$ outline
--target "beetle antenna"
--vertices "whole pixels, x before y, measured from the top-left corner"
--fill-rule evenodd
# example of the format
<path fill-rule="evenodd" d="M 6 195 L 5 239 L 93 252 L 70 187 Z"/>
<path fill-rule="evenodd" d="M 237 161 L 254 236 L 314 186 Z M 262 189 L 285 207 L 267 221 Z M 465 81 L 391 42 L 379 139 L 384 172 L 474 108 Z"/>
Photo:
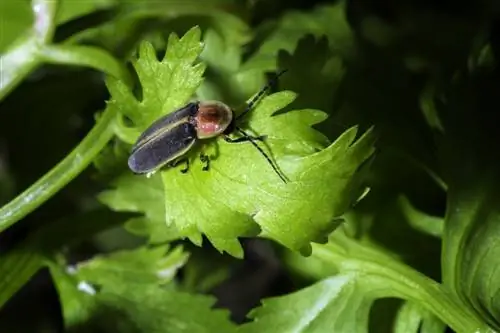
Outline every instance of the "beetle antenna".
<path fill-rule="evenodd" d="M 247 105 L 245 109 L 240 115 L 236 117 L 236 121 L 240 119 L 250 111 L 259 100 L 277 81 L 280 76 L 286 72 L 287 72 L 287 69 L 284 69 L 276 74 L 276 75 L 273 79 L 269 80 L 267 84 L 255 95 Z"/>
<path fill-rule="evenodd" d="M 273 169 L 275 172 L 285 184 L 287 183 L 287 179 L 285 177 L 280 171 L 263 149 L 255 142 L 255 140 L 239 127 L 236 127 L 237 132 L 238 131 L 247 138 L 250 143 L 261 153 Z"/>

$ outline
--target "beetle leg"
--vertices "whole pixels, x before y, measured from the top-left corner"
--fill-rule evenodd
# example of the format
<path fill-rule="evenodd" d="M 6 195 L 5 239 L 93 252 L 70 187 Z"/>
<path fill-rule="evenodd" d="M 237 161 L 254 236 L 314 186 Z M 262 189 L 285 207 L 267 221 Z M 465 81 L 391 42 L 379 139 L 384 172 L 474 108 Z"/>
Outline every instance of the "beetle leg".
<path fill-rule="evenodd" d="M 200 154 L 200 161 L 205 164 L 202 169 L 204 171 L 208 171 L 209 169 L 210 163 L 210 159 L 208 155 L 205 155 L 202 151 Z"/>
<path fill-rule="evenodd" d="M 189 170 L 190 163 L 188 158 L 183 158 L 170 163 L 169 165 L 170 167 L 174 167 L 182 163 L 185 163 L 185 168 L 181 169 L 180 172 L 183 173 L 187 173 Z"/>
<path fill-rule="evenodd" d="M 185 167 L 179 171 L 182 173 L 187 173 L 189 171 L 190 163 L 188 158 L 181 160 L 181 162 L 185 162 Z"/>
<path fill-rule="evenodd" d="M 228 136 L 224 136 L 224 140 L 229 143 L 236 143 L 247 142 L 252 140 L 259 141 L 264 141 L 267 137 L 266 135 L 262 135 L 262 136 L 253 137 L 249 136 L 245 136 L 233 139 Z"/>

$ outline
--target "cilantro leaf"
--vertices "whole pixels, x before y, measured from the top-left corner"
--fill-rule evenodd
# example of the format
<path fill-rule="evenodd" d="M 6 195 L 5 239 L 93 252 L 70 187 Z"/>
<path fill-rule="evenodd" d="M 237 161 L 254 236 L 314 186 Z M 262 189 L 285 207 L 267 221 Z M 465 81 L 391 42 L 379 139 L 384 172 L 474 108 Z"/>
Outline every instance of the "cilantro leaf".
<path fill-rule="evenodd" d="M 166 52 L 161 62 L 157 60 L 155 50 L 148 41 L 140 44 L 138 57 L 133 64 L 139 78 L 142 90 L 142 96 L 141 101 L 137 100 L 125 83 L 112 77 L 108 77 L 107 85 L 112 95 L 111 104 L 116 104 L 123 116 L 130 118 L 134 124 L 134 127 L 127 127 L 122 116 L 116 129 L 118 136 L 123 140 L 131 144 L 135 142 L 139 134 L 160 116 L 169 113 L 184 105 L 194 94 L 201 82 L 201 77 L 205 68 L 203 64 L 192 65 L 199 55 L 202 49 L 200 41 L 200 30 L 196 27 L 189 31 L 180 39 L 174 34 L 170 35 Z"/>
<path fill-rule="evenodd" d="M 442 163 L 443 173 L 449 186 L 446 215 L 444 220 L 442 260 L 443 280 L 461 299 L 478 313 L 497 331 L 500 327 L 498 319 L 500 312 L 500 272 L 497 268 L 500 254 L 498 243 L 500 211 L 497 200 L 500 196 L 499 180 L 500 155 L 492 147 L 492 143 L 497 142 L 500 138 L 495 114 L 490 111 L 498 104 L 495 91 L 487 88 L 492 77 L 488 74 L 482 77 L 483 81 L 478 81 L 478 76 L 464 76 L 452 83 L 445 96 L 447 103 L 440 108 L 447 136 L 443 138 Z"/>
<path fill-rule="evenodd" d="M 440 328 L 439 321 L 443 322 L 455 331 L 460 332 L 474 331 L 481 332 L 489 332 L 489 327 L 472 311 L 445 287 L 410 267 L 402 263 L 392 254 L 366 240 L 357 240 L 349 236 L 348 225 L 344 225 L 331 234 L 328 244 L 313 244 L 313 252 L 309 259 L 292 252 L 288 253 L 288 263 L 293 265 L 294 270 L 323 280 L 295 293 L 263 302 L 264 306 L 250 314 L 254 321 L 248 324 L 246 331 L 267 331 L 263 328 L 264 324 L 294 325 L 289 329 L 302 332 L 315 331 L 326 331 L 345 332 L 367 332 L 367 326 L 370 310 L 377 299 L 388 298 L 397 298 L 413 303 L 419 307 L 422 319 L 425 315 L 426 327 L 435 331 Z M 410 324 L 407 320 L 400 319 L 399 325 Z M 269 326 L 269 332 L 276 331 L 276 326 Z M 315 271 L 312 275 L 309 271 L 310 267 Z M 284 308 L 291 308 L 286 312 Z"/>
<path fill-rule="evenodd" d="M 418 332 L 427 333 L 440 333 L 445 332 L 447 326 L 430 313 L 414 303 L 406 302 L 399 308 L 394 324 L 394 333 L 413 333 L 411 332 L 420 333 Z"/>
<path fill-rule="evenodd" d="M 143 284 L 165 283 L 171 281 L 175 274 L 178 268 L 184 265 L 189 255 L 183 252 L 180 246 L 168 252 L 168 256 L 165 256 L 168 250 L 168 246 L 158 246 L 160 247 L 150 248 L 144 247 L 133 250 L 116 251 L 108 255 L 95 256 L 92 260 L 81 263 L 77 266 L 78 276 L 79 278 L 101 286 L 105 286 L 109 284 L 109 288 L 115 288 L 120 283 Z"/>
<path fill-rule="evenodd" d="M 398 196 L 398 204 L 402 212 L 408 221 L 411 226 L 416 229 L 436 237 L 441 237 L 443 232 L 444 224 L 443 218 L 438 217 L 429 215 L 424 212 L 420 211 L 413 207 L 411 203 L 406 196 Z"/>
<path fill-rule="evenodd" d="M 244 333 L 261 332 L 360 332 L 367 331 L 371 297 L 368 293 L 363 293 L 357 281 L 355 274 L 346 274 L 328 278 L 302 290 L 285 296 L 264 300 L 261 307 L 251 312 L 250 317 L 258 320 L 243 325 L 239 331 Z"/>
<path fill-rule="evenodd" d="M 276 69 L 276 57 L 281 50 L 292 53 L 297 44 L 297 42 L 307 34 L 310 34 L 318 38 L 326 36 L 332 51 L 346 59 L 352 56 L 354 48 L 354 35 L 345 15 L 345 1 L 339 1 L 332 5 L 323 5 L 315 8 L 309 12 L 299 11 L 287 11 L 279 21 L 273 32 L 266 39 L 259 48 L 244 65 L 243 68 L 247 69 L 256 68 L 270 70 Z"/>
<path fill-rule="evenodd" d="M 140 248 L 128 251 L 117 252 L 110 255 L 97 257 L 66 272 L 57 264 L 51 261 L 50 270 L 58 290 L 63 310 L 65 325 L 69 331 L 84 332 L 95 330 L 130 332 L 234 332 L 233 324 L 229 320 L 226 311 L 211 309 L 215 300 L 211 297 L 190 294 L 176 290 L 173 284 L 164 282 L 171 280 L 177 269 L 184 264 L 187 255 L 178 248 L 171 251 L 165 256 L 166 246 L 155 248 Z"/>
<path fill-rule="evenodd" d="M 147 180 L 142 177 L 124 176 L 114 184 L 116 188 L 101 194 L 101 200 L 117 210 L 143 211 L 151 217 L 151 223 L 161 222 L 159 215 L 164 212 L 163 225 L 175 226 L 181 237 L 187 237 L 196 244 L 201 244 L 201 234 L 205 234 L 217 249 L 241 258 L 242 250 L 237 237 L 261 235 L 275 239 L 291 249 L 310 252 L 310 242 L 325 240 L 327 234 L 338 225 L 332 220 L 343 213 L 359 190 L 360 175 L 357 170 L 372 155 L 374 135 L 370 130 L 357 140 L 357 127 L 349 129 L 330 145 L 325 137 L 311 127 L 325 119 L 327 115 L 317 110 L 297 110 L 274 116 L 276 112 L 288 105 L 297 97 L 292 91 L 284 91 L 265 97 L 250 114 L 247 123 L 242 124 L 249 132 L 268 136 L 262 147 L 277 163 L 291 181 L 284 185 L 258 150 L 250 144 L 231 144 L 221 140 L 213 140 L 202 148 L 213 158 L 210 172 L 203 172 L 195 149 L 186 155 L 192 160 L 189 174 L 181 174 L 178 168 L 167 168 L 159 172 L 161 176 Z M 112 101 L 121 112 L 133 121 L 135 127 L 126 127 L 123 121 L 117 128 L 117 135 L 131 144 L 152 121 L 186 103 L 200 82 L 203 65 L 192 65 L 201 50 L 199 40 L 199 29 L 193 28 L 180 39 L 170 37 L 166 59 L 160 62 L 155 58 L 154 48 L 143 42 L 134 65 L 143 87 L 143 99 L 139 102 L 122 82 L 109 80 Z M 152 199 L 153 190 L 147 187 L 155 187 L 155 197 L 159 198 L 158 189 L 163 188 L 163 200 Z M 160 179 L 162 184 L 155 183 Z"/>

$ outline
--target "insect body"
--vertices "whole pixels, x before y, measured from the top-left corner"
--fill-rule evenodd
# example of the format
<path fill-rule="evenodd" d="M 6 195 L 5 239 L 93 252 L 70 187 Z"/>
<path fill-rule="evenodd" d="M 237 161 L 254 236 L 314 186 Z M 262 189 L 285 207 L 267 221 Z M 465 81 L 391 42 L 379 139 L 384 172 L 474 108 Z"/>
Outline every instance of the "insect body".
<path fill-rule="evenodd" d="M 285 178 L 268 156 L 256 142 L 264 140 L 266 136 L 250 136 L 236 124 L 245 114 L 249 112 L 270 86 L 268 83 L 248 104 L 244 111 L 236 118 L 234 112 L 230 107 L 220 101 L 212 101 L 192 102 L 181 108 L 157 120 L 141 134 L 132 149 L 128 162 L 129 167 L 134 173 L 143 174 L 151 174 L 165 166 L 172 167 L 184 162 L 187 166 L 180 171 L 184 173 L 189 170 L 189 159 L 184 156 L 198 140 L 209 139 L 222 135 L 228 143 L 250 142 L 266 159 L 278 176 L 286 183 Z M 201 152 L 200 159 L 204 164 L 203 171 L 209 170 L 210 157 Z M 236 131 L 242 136 L 234 139 L 228 136 Z M 276 76 L 278 77 L 286 71 L 282 71 Z"/>

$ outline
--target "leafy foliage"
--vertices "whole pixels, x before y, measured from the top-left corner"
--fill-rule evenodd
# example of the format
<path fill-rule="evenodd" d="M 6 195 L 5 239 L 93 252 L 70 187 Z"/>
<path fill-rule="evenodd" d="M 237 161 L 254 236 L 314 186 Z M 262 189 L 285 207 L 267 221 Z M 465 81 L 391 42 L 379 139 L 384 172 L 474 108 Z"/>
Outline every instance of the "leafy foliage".
<path fill-rule="evenodd" d="M 498 142 L 498 6 L 492 2 L 432 2 L 288 1 L 204 1 L 34 0 L 0 2 L 0 193 L 0 248 L 0 325 L 4 331 L 137 332 L 495 332 L 500 331 L 498 260 L 499 155 L 494 145 Z M 188 174 L 179 173 L 181 166 L 163 168 L 150 177 L 135 175 L 126 167 L 131 146 L 151 123 L 194 100 L 220 100 L 239 113 L 277 69 L 288 69 L 238 125 L 253 135 L 267 135 L 259 144 L 289 180 L 285 184 L 251 143 L 231 144 L 220 138 L 201 140 L 186 154 L 191 166 Z M 199 158 L 201 150 L 211 157 L 210 170 L 204 173 Z"/>
<path fill-rule="evenodd" d="M 266 142 L 278 162 L 284 154 L 288 157 L 280 166 L 292 183 L 283 185 L 252 145 L 234 145 L 218 140 L 217 155 L 210 173 L 204 173 L 195 163 L 187 176 L 172 170 L 161 171 L 165 204 L 165 223 L 169 226 L 175 225 L 181 237 L 188 237 L 199 245 L 201 241 L 200 232 L 204 233 L 217 248 L 241 257 L 242 253 L 236 238 L 255 234 L 252 218 L 259 226 L 264 236 L 275 239 L 293 249 L 310 252 L 308 242 L 321 240 L 327 230 L 334 230 L 335 224 L 331 221 L 346 210 L 358 188 L 356 173 L 362 163 L 368 159 L 373 151 L 371 146 L 372 138 L 369 132 L 355 143 L 356 129 L 352 128 L 326 149 L 315 153 L 327 140 L 309 127 L 324 119 L 324 114 L 314 110 L 297 110 L 275 116 L 271 116 L 294 100 L 295 94 L 285 91 L 267 97 L 255 108 L 247 126 L 257 133 L 268 133 Z M 185 103 L 197 86 L 202 67 L 198 65 L 187 68 L 199 53 L 198 30 L 194 28 L 179 40 L 171 36 L 164 61 L 158 62 L 150 44 L 143 44 L 135 64 L 137 74 L 143 85 L 142 102 L 136 101 L 124 83 L 114 82 L 109 83 L 113 98 L 110 104 L 115 105 L 135 123 L 133 128 L 120 124 L 116 132 L 125 140 L 133 143 L 138 135 L 133 136 L 128 133 L 140 133 L 153 120 L 171 112 Z M 124 198 L 128 203 L 118 202 L 126 190 L 129 194 L 140 193 L 142 197 L 146 191 L 129 191 L 126 187 L 136 187 L 135 183 L 153 183 L 148 180 L 128 176 L 118 181 L 116 191 L 102 194 L 104 202 L 116 208 L 122 207 L 129 210 L 137 200 Z M 191 72 L 190 78 L 181 77 L 180 73 Z M 152 75 L 162 78 L 159 82 L 151 79 Z M 292 215 L 296 221 L 293 225 L 289 223 Z M 162 223 L 156 214 L 154 221 Z M 252 161 L 242 168 L 245 160 Z M 329 164 L 335 164 L 337 168 L 330 168 Z"/>

